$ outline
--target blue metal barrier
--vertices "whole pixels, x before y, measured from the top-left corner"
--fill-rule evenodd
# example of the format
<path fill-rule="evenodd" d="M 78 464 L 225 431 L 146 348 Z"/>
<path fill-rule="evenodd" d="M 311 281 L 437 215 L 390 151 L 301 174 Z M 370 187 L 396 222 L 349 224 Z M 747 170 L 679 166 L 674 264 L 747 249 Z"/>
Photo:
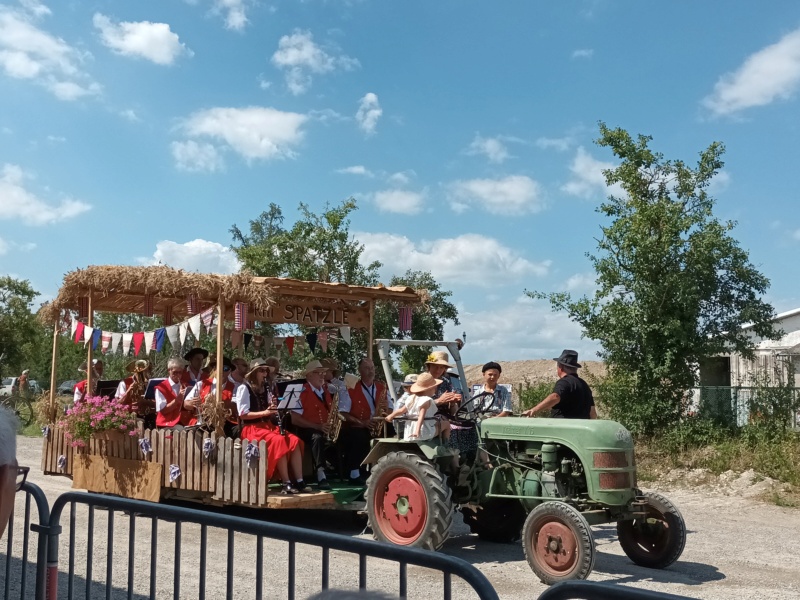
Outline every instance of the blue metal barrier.
<path fill-rule="evenodd" d="M 3 600 L 9 600 L 16 598 L 25 599 L 33 597 L 37 600 L 46 600 L 46 564 L 47 540 L 49 533 L 50 512 L 47 500 L 41 489 L 34 484 L 26 481 L 18 493 L 25 494 L 25 506 L 23 516 L 21 555 L 17 557 L 14 552 L 15 516 L 12 512 L 6 531 L 7 542 L 6 546 L 3 591 Z M 33 596 L 29 591 L 28 567 L 31 542 L 30 535 L 31 531 L 36 534 L 36 561 L 35 580 L 33 584 Z M 12 565 L 18 560 L 21 567 L 18 572 L 19 576 L 19 595 L 11 595 L 17 590 L 16 586 L 12 587 Z M 35 504 L 38 522 L 31 524 L 32 510 L 32 500 Z"/>
<path fill-rule="evenodd" d="M 77 505 L 86 505 L 89 511 L 87 556 L 86 591 L 88 598 L 92 583 L 92 545 L 95 507 L 107 508 L 109 521 L 107 544 L 109 556 L 106 563 L 106 597 L 110 597 L 112 588 L 114 536 L 113 518 L 116 510 L 129 514 L 127 593 L 130 598 L 133 593 L 134 574 L 133 555 L 137 520 L 142 519 L 151 520 L 150 598 L 156 598 L 158 523 L 163 520 L 175 523 L 174 555 L 177 559 L 181 552 L 181 525 L 189 523 L 201 526 L 200 540 L 199 599 L 205 599 L 207 532 L 209 527 L 227 531 L 228 547 L 227 551 L 226 598 L 233 598 L 234 583 L 233 542 L 235 533 L 254 536 L 257 546 L 255 560 L 255 586 L 248 584 L 257 599 L 263 598 L 262 580 L 263 568 L 263 538 L 278 540 L 289 543 L 287 584 L 289 600 L 296 599 L 296 545 L 303 544 L 322 548 L 320 588 L 324 590 L 329 588 L 330 554 L 332 550 L 358 555 L 358 589 L 367 589 L 367 557 L 382 559 L 398 564 L 398 595 L 405 599 L 408 589 L 407 569 L 410 564 L 443 573 L 442 599 L 452 600 L 452 577 L 456 576 L 468 584 L 481 600 L 499 600 L 498 595 L 486 577 L 473 566 L 461 559 L 438 553 L 386 544 L 342 535 L 186 508 L 89 493 L 69 492 L 60 496 L 53 505 L 50 522 L 52 526 L 48 547 L 47 564 L 53 566 L 59 563 L 60 522 L 65 509 L 69 506 L 70 536 L 67 581 L 67 597 L 72 598 L 75 591 L 74 578 L 75 550 L 75 509 Z M 174 560 L 173 567 L 173 598 L 180 596 L 180 560 Z M 55 590 L 51 587 L 48 598 L 55 598 Z M 56 578 L 51 574 L 50 581 L 55 582 Z"/>

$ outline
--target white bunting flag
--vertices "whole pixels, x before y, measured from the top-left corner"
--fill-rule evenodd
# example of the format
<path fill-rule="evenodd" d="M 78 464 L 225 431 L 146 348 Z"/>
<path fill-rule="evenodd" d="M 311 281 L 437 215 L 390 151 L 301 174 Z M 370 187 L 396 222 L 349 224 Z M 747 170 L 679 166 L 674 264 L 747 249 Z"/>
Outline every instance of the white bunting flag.
<path fill-rule="evenodd" d="M 128 356 L 131 344 L 133 337 L 133 333 L 122 333 L 122 352 L 124 356 Z"/>
<path fill-rule="evenodd" d="M 103 331 L 101 335 L 101 339 L 102 343 L 101 347 L 102 349 L 102 353 L 105 354 L 109 351 L 111 340 L 112 333 L 110 332 Z"/>
<path fill-rule="evenodd" d="M 349 346 L 351 337 L 350 339 L 351 328 L 348 326 L 344 326 L 339 328 L 341 335 L 341 337 Z"/>
<path fill-rule="evenodd" d="M 188 321 L 183 321 L 179 326 L 179 331 L 180 347 L 182 348 L 185 342 L 187 336 L 188 328 Z"/>
<path fill-rule="evenodd" d="M 166 334 L 168 338 L 173 349 L 174 354 L 178 352 L 179 346 L 179 325 L 172 325 L 167 327 L 166 328 Z"/>
<path fill-rule="evenodd" d="M 85 326 L 83 331 L 84 339 L 84 346 L 86 347 L 87 344 L 92 340 L 94 331 L 94 328 L 86 326 Z"/>
<path fill-rule="evenodd" d="M 155 331 L 148 332 L 144 332 L 144 345 L 145 353 L 148 353 L 151 349 L 153 345 L 153 340 L 155 336 Z"/>
<path fill-rule="evenodd" d="M 119 347 L 122 337 L 122 333 L 112 333 L 111 345 L 109 351 L 109 352 L 113 353 L 117 353 L 119 351 Z"/>
<path fill-rule="evenodd" d="M 71 315 L 70 314 L 71 320 L 71 328 L 70 339 L 74 339 L 78 321 Z"/>
<path fill-rule="evenodd" d="M 201 315 L 198 314 L 190 318 L 188 322 L 191 330 L 196 340 L 200 340 L 201 326 L 202 321 L 201 319 Z"/>
<path fill-rule="evenodd" d="M 285 337 L 277 337 L 277 336 L 273 338 L 273 342 L 276 349 L 277 351 L 281 348 L 284 343 L 285 339 Z"/>

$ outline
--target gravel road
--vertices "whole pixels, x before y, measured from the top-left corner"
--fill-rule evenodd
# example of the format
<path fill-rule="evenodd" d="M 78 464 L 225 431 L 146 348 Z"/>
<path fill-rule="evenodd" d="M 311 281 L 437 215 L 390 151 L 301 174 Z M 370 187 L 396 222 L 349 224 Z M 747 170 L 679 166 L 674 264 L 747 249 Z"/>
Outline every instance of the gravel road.
<path fill-rule="evenodd" d="M 598 553 L 591 581 L 613 581 L 624 585 L 707 599 L 800 599 L 800 512 L 725 493 L 725 489 L 685 489 L 671 483 L 659 490 L 669 496 L 683 512 L 689 532 L 685 552 L 677 563 L 662 572 L 634 566 L 621 551 L 613 525 L 594 528 Z M 520 545 L 482 542 L 470 533 L 457 516 L 453 532 L 442 551 L 472 563 L 488 577 L 503 600 L 532 600 L 546 588 L 531 574 Z M 363 524 L 340 512 L 271 511 L 260 518 L 354 536 L 372 537 L 362 533 Z M 42 475 L 39 468 L 41 439 L 19 437 L 19 463 L 31 466 L 30 480 L 43 488 L 51 504 L 59 495 L 71 489 L 70 479 Z M 255 597 L 255 543 L 251 537 L 236 535 L 233 578 L 235 599 Z M 182 598 L 198 598 L 199 528 L 183 523 L 180 580 Z M 264 598 L 286 598 L 287 544 L 265 539 Z M 205 597 L 212 599 L 225 597 L 227 533 L 209 528 L 208 572 Z M 127 580 L 128 517 L 117 512 L 114 519 L 112 598 L 123 598 Z M 172 597 L 174 585 L 173 572 L 174 526 L 168 522 L 159 524 L 158 554 L 160 567 L 156 584 L 156 598 Z M 134 598 L 146 598 L 149 594 L 150 520 L 136 520 Z M 105 597 L 108 514 L 104 511 L 95 511 L 92 597 Z M 320 550 L 298 545 L 296 566 L 297 598 L 303 598 L 320 589 Z M 75 594 L 85 598 L 87 530 L 87 511 L 77 510 L 75 533 L 78 551 L 75 563 Z M 442 576 L 425 569 L 409 567 L 409 598 L 438 598 Z M 358 560 L 350 555 L 331 553 L 331 587 L 357 588 Z M 368 588 L 397 593 L 397 566 L 373 559 L 368 560 Z M 21 529 L 18 521 L 14 537 L 10 582 L 17 586 L 21 565 Z M 60 566 L 59 597 L 66 598 L 66 545 L 70 524 L 65 517 Z M 477 597 L 457 579 L 454 583 L 454 597 L 461 599 Z M 0 545 L 0 589 L 5 578 L 5 536 Z M 254 516 L 254 511 L 231 511 L 235 514 Z M 18 497 L 17 512 L 21 516 L 24 506 Z"/>

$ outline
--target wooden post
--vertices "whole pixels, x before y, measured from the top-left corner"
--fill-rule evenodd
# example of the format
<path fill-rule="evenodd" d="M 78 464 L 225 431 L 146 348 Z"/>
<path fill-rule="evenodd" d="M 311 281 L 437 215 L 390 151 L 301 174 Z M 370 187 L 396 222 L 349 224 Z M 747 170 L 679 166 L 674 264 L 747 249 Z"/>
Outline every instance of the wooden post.
<path fill-rule="evenodd" d="M 216 369 L 217 373 L 216 394 L 217 403 L 222 402 L 222 391 L 226 383 L 222 369 L 223 365 L 224 328 L 225 306 L 223 299 L 220 296 L 218 307 L 217 340 L 217 365 Z"/>
<path fill-rule="evenodd" d="M 59 318 L 57 317 L 54 324 L 53 344 L 51 365 L 50 388 L 50 401 L 51 405 L 55 403 L 57 374 L 58 358 L 59 323 Z"/>
<path fill-rule="evenodd" d="M 93 338 L 88 342 L 87 361 L 87 373 L 86 396 L 94 396 L 93 379 L 93 367 L 92 363 L 93 355 Z M 88 306 L 87 327 L 93 327 L 93 312 L 92 293 L 90 292 L 88 300 Z"/>
<path fill-rule="evenodd" d="M 369 304 L 369 320 L 368 343 L 368 347 L 367 352 L 364 354 L 371 359 L 373 358 L 374 348 L 373 349 L 374 325 L 374 313 L 375 301 L 370 299 Z"/>

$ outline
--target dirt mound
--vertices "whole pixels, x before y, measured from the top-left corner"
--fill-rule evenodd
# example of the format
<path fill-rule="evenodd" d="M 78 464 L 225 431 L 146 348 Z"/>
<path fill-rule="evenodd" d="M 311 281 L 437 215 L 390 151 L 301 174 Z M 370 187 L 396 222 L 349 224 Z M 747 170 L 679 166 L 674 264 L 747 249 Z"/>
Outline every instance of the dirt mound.
<path fill-rule="evenodd" d="M 759 474 L 752 469 L 739 473 L 730 470 L 718 475 L 707 469 L 700 468 L 690 469 L 679 468 L 670 470 L 658 478 L 657 482 L 649 482 L 648 486 L 657 489 L 668 489 L 683 488 L 702 489 L 708 492 L 726 496 L 740 496 L 748 498 L 757 498 L 769 493 L 788 491 L 792 486 Z"/>

